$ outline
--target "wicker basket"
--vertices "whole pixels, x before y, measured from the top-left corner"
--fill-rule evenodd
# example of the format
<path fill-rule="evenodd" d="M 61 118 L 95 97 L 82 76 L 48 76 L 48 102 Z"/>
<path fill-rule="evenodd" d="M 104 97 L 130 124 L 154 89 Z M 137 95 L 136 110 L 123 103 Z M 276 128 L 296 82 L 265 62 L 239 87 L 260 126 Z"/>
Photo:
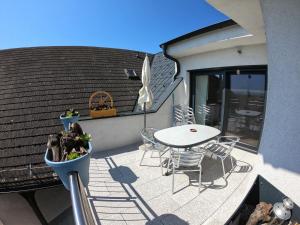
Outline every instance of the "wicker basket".
<path fill-rule="evenodd" d="M 90 96 L 89 101 L 90 116 L 93 118 L 105 117 L 109 117 L 116 116 L 117 113 L 116 108 L 113 107 L 113 100 L 112 96 L 108 93 L 104 91 L 99 91 L 95 92 Z M 106 107 L 106 108 L 104 107 L 105 105 Z M 98 110 L 97 108 L 98 106 Z"/>

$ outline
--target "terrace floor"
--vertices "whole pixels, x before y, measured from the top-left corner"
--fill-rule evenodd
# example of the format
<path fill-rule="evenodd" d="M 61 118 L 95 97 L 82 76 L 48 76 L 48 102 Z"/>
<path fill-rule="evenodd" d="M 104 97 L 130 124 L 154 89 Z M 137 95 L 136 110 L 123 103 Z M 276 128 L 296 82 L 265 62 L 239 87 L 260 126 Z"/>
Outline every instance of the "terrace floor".
<path fill-rule="evenodd" d="M 87 192 L 89 201 L 97 223 L 105 225 L 111 224 L 120 225 L 152 224 L 163 225 L 208 224 L 224 224 L 241 202 L 253 183 L 256 176 L 254 167 L 259 159 L 257 155 L 243 151 L 235 148 L 232 153 L 236 165 L 233 171 L 226 174 L 226 181 L 222 176 L 222 171 L 221 162 L 207 157 L 203 160 L 202 165 L 203 169 L 201 194 L 198 193 L 198 173 L 193 173 L 175 174 L 175 189 L 176 193 L 172 194 L 171 188 L 172 176 L 162 176 L 158 164 L 159 160 L 155 154 L 151 158 L 151 154 L 147 155 L 142 166 L 138 166 L 142 155 L 142 151 L 137 144 L 112 151 L 102 152 L 97 153 L 92 157 L 90 167 L 90 180 Z M 230 160 L 224 162 L 227 170 L 231 168 Z"/>

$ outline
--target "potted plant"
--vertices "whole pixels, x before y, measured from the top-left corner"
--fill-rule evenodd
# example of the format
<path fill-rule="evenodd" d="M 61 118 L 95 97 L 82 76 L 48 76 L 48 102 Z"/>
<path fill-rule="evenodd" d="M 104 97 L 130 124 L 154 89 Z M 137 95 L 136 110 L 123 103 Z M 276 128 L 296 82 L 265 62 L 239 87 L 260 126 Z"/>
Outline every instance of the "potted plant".
<path fill-rule="evenodd" d="M 115 107 L 113 105 L 113 100 L 112 96 L 108 93 L 104 91 L 99 91 L 92 93 L 92 94 L 89 99 L 89 103 L 90 115 L 92 118 L 107 117 L 109 117 L 116 116 L 117 112 Z"/>
<path fill-rule="evenodd" d="M 72 123 L 76 123 L 78 120 L 80 116 L 80 115 L 76 110 L 72 109 L 67 109 L 64 113 L 60 115 L 60 119 L 62 123 L 64 126 L 65 131 L 68 131 L 69 129 L 70 124 Z"/>
<path fill-rule="evenodd" d="M 69 131 L 63 131 L 56 135 L 49 135 L 48 140 L 47 146 L 47 150 L 45 156 L 45 160 L 46 164 L 53 168 L 54 170 L 60 178 L 67 190 L 69 190 L 69 172 L 74 171 L 79 173 L 81 179 L 84 186 L 87 186 L 89 179 L 89 166 L 91 153 L 92 149 L 91 140 L 91 135 L 83 132 L 82 129 L 78 123 L 72 123 Z"/>

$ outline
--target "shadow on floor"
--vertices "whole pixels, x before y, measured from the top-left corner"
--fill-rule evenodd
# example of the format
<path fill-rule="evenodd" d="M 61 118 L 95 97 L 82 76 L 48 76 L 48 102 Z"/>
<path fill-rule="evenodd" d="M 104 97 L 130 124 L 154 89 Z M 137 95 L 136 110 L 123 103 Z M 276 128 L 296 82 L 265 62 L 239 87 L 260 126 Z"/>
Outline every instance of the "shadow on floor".
<path fill-rule="evenodd" d="M 152 220 L 147 222 L 145 225 L 156 225 L 164 223 L 162 224 L 166 225 L 189 225 L 189 223 L 183 220 L 177 216 L 173 214 L 164 214 Z"/>
<path fill-rule="evenodd" d="M 110 152 L 110 154 L 102 153 L 98 155 L 94 155 L 94 159 L 102 159 L 96 161 L 94 166 L 90 171 L 90 178 L 94 179 L 93 184 L 89 184 L 89 188 L 88 193 L 91 206 L 92 209 L 97 221 L 101 224 L 116 224 L 120 225 L 133 224 L 144 224 L 151 225 L 156 224 L 160 225 L 164 224 L 177 225 L 186 225 L 189 223 L 173 214 L 164 214 L 160 216 L 153 210 L 136 190 L 132 184 L 136 182 L 139 178 L 132 170 L 131 168 L 123 165 L 117 165 L 112 156 L 128 152 L 132 152 L 132 150 L 126 148 L 121 150 Z M 202 180 L 204 188 L 201 192 L 205 191 L 207 189 L 221 189 L 227 187 L 227 178 L 233 173 L 246 173 L 252 171 L 252 166 L 245 162 L 237 160 L 233 157 L 234 167 L 232 171 L 230 159 L 224 161 L 226 171 L 227 173 L 225 179 L 223 179 L 222 165 L 220 161 L 206 157 L 202 164 L 203 170 Z M 185 173 L 189 178 L 189 184 L 179 190 L 176 190 L 176 193 L 190 186 L 198 186 L 198 173 Z"/>
<path fill-rule="evenodd" d="M 157 217 L 157 215 L 152 209 L 144 200 L 135 189 L 132 185 L 138 178 L 135 174 L 129 167 L 123 166 L 117 166 L 113 159 L 110 157 L 105 157 L 108 174 L 113 180 L 105 183 L 110 185 L 109 195 L 105 196 L 100 195 L 96 197 L 90 197 L 90 203 L 97 221 L 101 223 L 123 224 L 123 222 L 129 223 L 140 222 L 146 222 L 152 219 Z M 93 196 L 92 195 L 88 189 L 88 196 Z M 101 187 L 100 185 L 95 187 Z"/>
<path fill-rule="evenodd" d="M 242 161 L 238 160 L 233 157 L 233 162 L 234 166 L 233 169 L 229 158 L 225 159 L 224 164 L 226 174 L 224 178 L 223 175 L 222 165 L 220 160 L 213 159 L 209 157 L 205 157 L 202 163 L 202 185 L 203 189 L 199 192 L 201 193 L 208 189 L 222 189 L 228 187 L 228 182 L 227 180 L 232 173 L 247 173 L 252 171 L 253 167 L 249 163 Z M 189 184 L 174 192 L 177 193 L 181 191 L 190 186 L 198 186 L 199 182 L 199 176 L 197 172 L 184 172 L 189 178 Z M 214 182 L 218 179 L 218 183 Z"/>

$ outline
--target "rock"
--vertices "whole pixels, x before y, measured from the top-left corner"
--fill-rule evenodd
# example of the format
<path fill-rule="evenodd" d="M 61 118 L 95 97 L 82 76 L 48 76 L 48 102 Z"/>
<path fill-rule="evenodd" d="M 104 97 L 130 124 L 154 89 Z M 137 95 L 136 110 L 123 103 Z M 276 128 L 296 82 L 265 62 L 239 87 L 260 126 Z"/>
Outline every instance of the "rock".
<path fill-rule="evenodd" d="M 268 222 L 271 218 L 269 214 L 271 209 L 272 209 L 272 204 L 269 204 L 265 202 L 260 202 L 256 207 L 254 211 L 250 216 L 246 224 L 247 225 L 255 225 L 259 222 L 261 221 L 264 222 Z"/>
<path fill-rule="evenodd" d="M 76 134 L 79 135 L 83 135 L 83 131 L 81 127 L 78 123 L 72 123 L 70 129 L 71 132 Z"/>
<path fill-rule="evenodd" d="M 56 135 L 49 135 L 48 138 L 47 146 L 48 150 L 51 150 L 52 154 L 52 161 L 59 162 L 61 158 L 62 152 L 60 145 L 60 139 L 58 135 L 54 136 Z"/>

